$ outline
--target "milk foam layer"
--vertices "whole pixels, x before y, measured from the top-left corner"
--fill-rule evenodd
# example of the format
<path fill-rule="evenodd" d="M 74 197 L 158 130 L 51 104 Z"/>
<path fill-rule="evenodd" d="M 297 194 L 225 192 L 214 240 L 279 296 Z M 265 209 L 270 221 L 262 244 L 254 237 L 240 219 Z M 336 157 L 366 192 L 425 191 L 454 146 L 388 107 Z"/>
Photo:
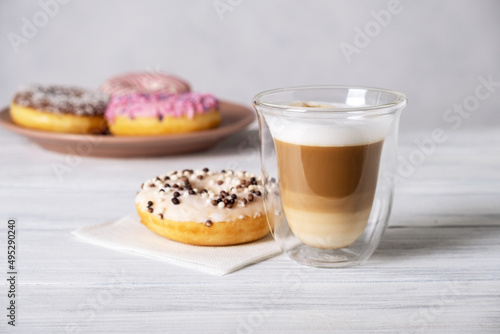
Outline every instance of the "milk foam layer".
<path fill-rule="evenodd" d="M 393 119 L 393 115 L 385 115 L 372 118 L 352 119 L 337 120 L 331 119 L 310 119 L 286 117 L 279 117 L 271 115 L 265 115 L 265 118 L 274 139 L 298 145 L 311 146 L 351 146 L 367 144 L 377 142 L 384 139 L 389 129 Z"/>

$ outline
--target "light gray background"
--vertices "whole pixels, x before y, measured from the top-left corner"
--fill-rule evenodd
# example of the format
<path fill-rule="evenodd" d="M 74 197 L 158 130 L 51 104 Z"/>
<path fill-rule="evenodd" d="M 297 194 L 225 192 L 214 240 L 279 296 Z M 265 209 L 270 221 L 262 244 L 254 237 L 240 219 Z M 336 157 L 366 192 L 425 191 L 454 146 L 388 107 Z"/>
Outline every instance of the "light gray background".
<path fill-rule="evenodd" d="M 374 19 L 370 12 L 386 9 L 390 1 L 361 1 L 219 0 L 232 8 L 219 17 L 213 1 L 191 1 L 73 0 L 59 6 L 58 12 L 16 53 L 8 39 L 8 33 L 22 34 L 23 16 L 33 23 L 33 15 L 42 10 L 38 1 L 0 0 L 0 100 L 6 106 L 17 86 L 28 83 L 59 83 L 95 87 L 111 75 L 134 70 L 160 70 L 174 73 L 189 80 L 195 90 L 211 92 L 221 98 L 250 105 L 253 95 L 263 90 L 285 86 L 321 84 L 342 84 L 376 86 L 402 91 L 408 95 L 409 105 L 402 118 L 402 131 L 421 130 L 430 132 L 437 127 L 451 127 L 442 119 L 445 110 L 473 95 L 480 75 L 500 83 L 500 0 L 448 0 L 400 1 L 402 12 L 392 16 L 391 21 L 348 63 L 340 48 L 342 42 L 353 44 L 356 28 L 364 29 Z M 467 117 L 456 130 L 499 125 L 500 86 Z"/>

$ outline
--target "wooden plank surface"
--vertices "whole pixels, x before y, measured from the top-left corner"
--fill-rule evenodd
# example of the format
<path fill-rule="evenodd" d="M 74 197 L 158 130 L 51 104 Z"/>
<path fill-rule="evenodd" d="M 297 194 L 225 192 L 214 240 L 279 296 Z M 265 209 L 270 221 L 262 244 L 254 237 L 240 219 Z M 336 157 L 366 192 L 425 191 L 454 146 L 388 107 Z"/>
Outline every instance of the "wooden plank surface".
<path fill-rule="evenodd" d="M 116 219 L 133 211 L 133 199 L 140 182 L 169 169 L 237 166 L 253 172 L 259 172 L 259 159 L 256 149 L 256 127 L 227 139 L 215 148 L 203 153 L 168 158 L 115 160 L 86 158 L 76 161 L 63 155 L 45 151 L 22 138 L 0 130 L 0 215 L 3 221 L 0 231 L 0 262 L 6 265 L 6 221 L 8 217 L 17 217 L 19 251 L 18 308 L 16 333 L 93 333 L 194 332 L 217 333 L 336 332 L 470 333 L 474 332 L 499 333 L 500 327 L 500 130 L 456 132 L 407 177 L 398 183 L 390 226 L 376 252 L 367 264 L 354 268 L 330 270 L 301 267 L 281 256 L 248 267 L 224 277 L 211 276 L 187 269 L 90 245 L 76 239 L 70 232 L 79 227 Z M 425 133 L 402 135 L 400 155 L 407 158 L 416 148 L 414 138 L 425 138 Z M 0 277 L 1 308 L 5 310 L 7 284 L 4 278 L 6 269 L 2 269 Z M 71 171 L 58 178 L 53 165 L 71 162 Z M 1 313 L 0 332 L 13 332 Z"/>

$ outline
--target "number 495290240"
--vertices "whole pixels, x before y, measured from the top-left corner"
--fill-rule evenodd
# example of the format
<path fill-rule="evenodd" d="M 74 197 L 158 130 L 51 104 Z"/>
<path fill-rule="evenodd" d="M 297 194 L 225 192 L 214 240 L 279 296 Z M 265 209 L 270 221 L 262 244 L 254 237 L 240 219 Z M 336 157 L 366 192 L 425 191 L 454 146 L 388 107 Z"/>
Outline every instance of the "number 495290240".
<path fill-rule="evenodd" d="M 15 270 L 16 264 L 16 237 L 15 220 L 9 220 L 8 223 L 8 242 L 7 240 L 8 246 L 7 254 L 8 260 L 8 266 L 10 271 Z"/>

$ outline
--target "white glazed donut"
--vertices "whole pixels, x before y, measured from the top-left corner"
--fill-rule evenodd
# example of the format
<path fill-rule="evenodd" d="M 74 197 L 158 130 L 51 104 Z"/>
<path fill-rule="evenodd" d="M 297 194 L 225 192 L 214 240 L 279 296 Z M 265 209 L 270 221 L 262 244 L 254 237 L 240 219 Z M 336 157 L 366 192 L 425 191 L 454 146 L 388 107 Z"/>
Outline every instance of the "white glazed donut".
<path fill-rule="evenodd" d="M 249 242 L 262 238 L 270 231 L 263 206 L 261 181 L 250 173 L 242 172 L 224 171 L 212 173 L 206 168 L 202 170 L 194 170 L 173 171 L 145 182 L 136 196 L 136 207 L 141 218 L 141 222 L 152 231 L 169 239 L 189 244 L 210 246 L 231 245 Z"/>

